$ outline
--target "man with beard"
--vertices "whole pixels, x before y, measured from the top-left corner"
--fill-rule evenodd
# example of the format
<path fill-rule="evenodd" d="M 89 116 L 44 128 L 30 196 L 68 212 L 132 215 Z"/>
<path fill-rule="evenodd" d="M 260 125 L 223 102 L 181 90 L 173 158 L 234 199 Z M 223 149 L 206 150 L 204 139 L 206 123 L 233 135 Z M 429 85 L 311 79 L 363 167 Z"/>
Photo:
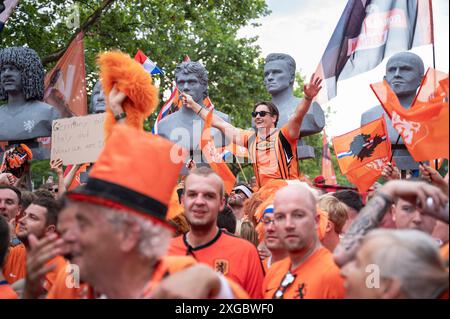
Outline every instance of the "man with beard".
<path fill-rule="evenodd" d="M 56 232 L 56 227 L 59 210 L 59 206 L 55 200 L 48 198 L 35 198 L 25 210 L 25 215 L 19 221 L 16 233 L 18 238 L 23 244 L 15 247 L 12 247 L 6 259 L 4 270 L 5 277 L 8 282 L 15 282 L 23 279 L 26 275 L 26 254 L 30 247 L 30 243 L 28 239 L 31 234 L 36 238 L 43 238 L 48 235 Z M 55 256 L 49 259 L 45 266 L 49 270 L 43 279 L 39 286 L 44 289 L 43 293 L 50 290 L 55 280 L 57 272 L 67 264 L 62 256 Z M 21 287 L 22 283 L 16 283 L 16 286 Z"/>
<path fill-rule="evenodd" d="M 255 246 L 243 239 L 228 234 L 217 227 L 217 216 L 224 207 L 225 203 L 223 180 L 210 168 L 202 167 L 190 171 L 185 180 L 185 187 L 182 200 L 186 217 L 190 225 L 190 230 L 187 234 L 172 239 L 168 254 L 179 256 L 191 255 L 199 262 L 207 264 L 216 270 L 239 284 L 253 298 L 261 298 L 261 287 L 264 275 L 262 266 Z"/>
<path fill-rule="evenodd" d="M 319 217 L 316 211 L 316 200 L 313 194 L 303 185 L 290 185 L 281 189 L 276 193 L 274 201 L 274 224 L 277 234 L 288 252 L 289 257 L 273 265 L 268 272 L 263 283 L 264 298 L 283 299 L 320 299 L 343 298 L 344 294 L 343 280 L 340 275 L 339 269 L 334 262 L 332 253 L 320 244 L 317 231 Z"/>

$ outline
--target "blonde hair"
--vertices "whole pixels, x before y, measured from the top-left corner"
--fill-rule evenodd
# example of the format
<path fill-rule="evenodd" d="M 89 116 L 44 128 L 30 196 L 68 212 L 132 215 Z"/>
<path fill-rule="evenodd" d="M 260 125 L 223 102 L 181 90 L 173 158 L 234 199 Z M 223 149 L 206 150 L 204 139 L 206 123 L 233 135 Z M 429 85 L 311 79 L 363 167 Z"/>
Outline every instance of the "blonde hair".
<path fill-rule="evenodd" d="M 240 230 L 240 237 L 252 243 L 257 247 L 259 243 L 258 238 L 258 234 L 257 234 L 254 226 L 253 223 L 248 220 L 244 220 L 241 225 Z"/>
<path fill-rule="evenodd" d="M 347 205 L 343 203 L 333 196 L 328 194 L 320 196 L 317 204 L 320 209 L 328 213 L 328 219 L 333 222 L 335 231 L 338 234 L 340 234 L 345 224 L 348 219 L 347 209 L 348 209 Z"/>

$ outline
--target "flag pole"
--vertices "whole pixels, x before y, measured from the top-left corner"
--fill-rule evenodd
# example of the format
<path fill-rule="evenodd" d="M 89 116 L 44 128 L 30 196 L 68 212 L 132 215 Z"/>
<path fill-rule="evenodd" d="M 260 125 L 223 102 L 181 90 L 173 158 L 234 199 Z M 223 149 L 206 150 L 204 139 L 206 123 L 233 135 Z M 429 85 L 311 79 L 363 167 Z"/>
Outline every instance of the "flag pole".
<path fill-rule="evenodd" d="M 236 162 L 237 162 L 243 176 L 246 183 L 248 184 L 248 181 L 244 172 L 240 163 L 238 159 L 236 157 Z"/>
<path fill-rule="evenodd" d="M 433 11 L 432 2 L 433 1 L 429 0 L 430 14 L 430 21 L 431 25 L 430 27 L 431 35 L 432 51 L 432 55 L 433 69 L 436 69 L 436 60 L 434 35 L 434 24 Z M 438 163 L 438 159 L 435 159 L 435 167 L 437 171 Z M 435 82 L 435 86 L 436 88 L 436 84 Z M 437 80 L 435 79 L 434 79 L 435 81 Z"/>

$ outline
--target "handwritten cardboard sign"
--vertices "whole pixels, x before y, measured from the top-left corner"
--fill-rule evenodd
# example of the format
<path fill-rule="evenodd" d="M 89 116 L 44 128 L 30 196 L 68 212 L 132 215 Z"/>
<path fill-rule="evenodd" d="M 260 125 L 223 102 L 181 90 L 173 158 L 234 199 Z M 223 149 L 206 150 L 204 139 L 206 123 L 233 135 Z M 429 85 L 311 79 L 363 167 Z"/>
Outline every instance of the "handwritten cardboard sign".
<path fill-rule="evenodd" d="M 105 114 L 98 114 L 54 120 L 52 126 L 52 138 L 51 159 L 62 159 L 64 165 L 75 164 L 82 164 L 96 161 L 104 145 L 104 135 L 103 126 Z"/>

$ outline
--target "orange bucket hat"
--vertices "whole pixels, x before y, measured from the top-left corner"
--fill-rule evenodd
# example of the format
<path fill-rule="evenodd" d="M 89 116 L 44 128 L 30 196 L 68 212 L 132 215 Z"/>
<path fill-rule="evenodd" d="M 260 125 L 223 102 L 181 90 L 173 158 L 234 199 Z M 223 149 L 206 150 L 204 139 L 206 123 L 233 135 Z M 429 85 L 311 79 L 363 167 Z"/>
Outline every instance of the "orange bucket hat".
<path fill-rule="evenodd" d="M 67 193 L 68 198 L 77 201 L 83 201 L 108 207 L 126 210 L 167 226 L 165 221 L 169 203 L 173 190 L 176 186 L 178 177 L 187 154 L 184 149 L 161 137 L 124 125 L 115 125 L 97 161 L 91 170 L 87 184 Z M 175 154 L 176 160 L 171 159 Z"/>

